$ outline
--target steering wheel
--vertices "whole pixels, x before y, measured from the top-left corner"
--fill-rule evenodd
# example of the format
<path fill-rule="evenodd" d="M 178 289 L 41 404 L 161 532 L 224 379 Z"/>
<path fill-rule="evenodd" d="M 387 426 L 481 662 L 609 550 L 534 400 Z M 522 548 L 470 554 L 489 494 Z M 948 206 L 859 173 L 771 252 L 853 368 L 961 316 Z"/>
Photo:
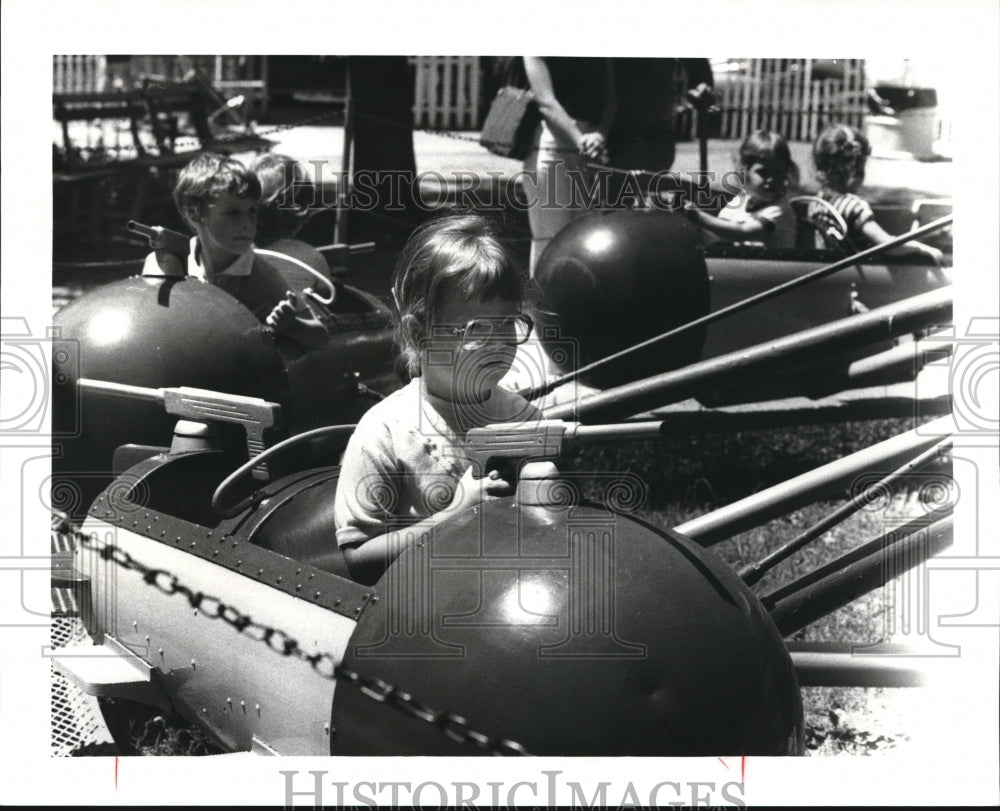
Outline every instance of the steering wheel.
<path fill-rule="evenodd" d="M 827 247 L 842 252 L 848 257 L 859 252 L 848 236 L 848 226 L 839 212 L 826 200 L 818 196 L 810 195 L 802 195 L 790 198 L 788 202 L 792 205 L 799 204 L 804 206 L 804 213 L 797 215 L 798 219 L 812 227 L 820 236 Z M 808 206 L 815 204 L 823 209 L 823 217 L 810 216 L 808 212 Z M 864 276 L 864 270 L 860 263 L 856 263 L 857 270 Z"/>
<path fill-rule="evenodd" d="M 224 497 L 234 484 L 257 466 L 279 454 L 306 441 L 323 436 L 343 434 L 350 436 L 355 430 L 356 425 L 331 425 L 307 431 L 281 441 L 250 459 L 238 468 L 219 484 L 212 496 L 211 507 L 216 514 L 224 518 L 231 518 L 255 502 L 259 497 L 259 490 L 229 508 L 222 508 Z"/>
<path fill-rule="evenodd" d="M 327 307 L 333 304 L 337 293 L 336 287 L 328 278 L 297 258 L 281 252 L 260 248 L 255 248 L 255 253 L 285 260 L 306 271 L 330 291 L 325 298 L 311 288 L 305 288 L 305 293 L 319 303 Z"/>
<path fill-rule="evenodd" d="M 790 198 L 789 204 L 805 204 L 807 207 L 804 214 L 798 216 L 799 218 L 815 228 L 829 248 L 846 249 L 849 255 L 858 252 L 848 238 L 848 226 L 839 212 L 826 200 L 820 197 L 811 195 L 803 195 Z M 823 211 L 824 215 L 832 221 L 835 227 L 831 227 L 829 223 L 808 214 L 808 206 L 817 204 Z"/>

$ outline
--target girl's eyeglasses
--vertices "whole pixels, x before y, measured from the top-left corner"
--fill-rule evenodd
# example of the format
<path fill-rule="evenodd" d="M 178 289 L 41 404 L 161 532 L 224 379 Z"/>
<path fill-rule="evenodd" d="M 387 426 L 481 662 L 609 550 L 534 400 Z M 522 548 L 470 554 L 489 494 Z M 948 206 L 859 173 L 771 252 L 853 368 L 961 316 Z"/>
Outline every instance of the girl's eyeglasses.
<path fill-rule="evenodd" d="M 498 317 L 478 317 L 471 320 L 463 327 L 442 327 L 440 333 L 444 336 L 460 338 L 463 349 L 472 351 L 481 348 L 489 343 L 495 342 L 519 345 L 527 341 L 533 328 L 533 322 L 529 315 L 521 314 Z"/>

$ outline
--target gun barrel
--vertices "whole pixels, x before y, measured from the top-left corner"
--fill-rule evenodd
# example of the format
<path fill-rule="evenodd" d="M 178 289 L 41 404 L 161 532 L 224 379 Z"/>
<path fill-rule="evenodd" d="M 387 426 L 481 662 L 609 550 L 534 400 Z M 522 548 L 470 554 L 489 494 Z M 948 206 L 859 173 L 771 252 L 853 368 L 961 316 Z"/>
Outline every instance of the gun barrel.
<path fill-rule="evenodd" d="M 164 403 L 164 395 L 162 390 L 144 387 L 98 380 L 85 378 L 81 378 L 76 383 L 81 390 L 87 391 L 102 392 L 131 397 L 152 402 Z"/>
<path fill-rule="evenodd" d="M 344 254 L 361 254 L 374 252 L 377 244 L 372 241 L 360 243 L 333 243 L 317 247 L 317 250 L 322 253 L 330 253 L 335 255 Z"/>
<path fill-rule="evenodd" d="M 538 422 L 518 425 L 496 424 L 472 429 L 467 433 L 466 450 L 475 469 L 474 474 L 478 479 L 493 465 L 519 465 L 524 462 L 541 459 L 555 459 L 583 444 L 638 439 L 658 438 L 664 435 L 666 423 L 659 421 L 597 425 L 584 425 L 556 420 L 543 420 Z"/>
<path fill-rule="evenodd" d="M 665 435 L 665 421 L 654 420 L 629 423 L 614 423 L 594 425 L 577 424 L 575 428 L 568 432 L 568 438 L 579 444 L 585 444 L 591 442 L 604 442 L 659 438 Z"/>
<path fill-rule="evenodd" d="M 164 229 L 160 227 L 149 226 L 130 219 L 127 224 L 127 230 L 140 234 L 150 239 L 154 239 L 162 235 Z"/>

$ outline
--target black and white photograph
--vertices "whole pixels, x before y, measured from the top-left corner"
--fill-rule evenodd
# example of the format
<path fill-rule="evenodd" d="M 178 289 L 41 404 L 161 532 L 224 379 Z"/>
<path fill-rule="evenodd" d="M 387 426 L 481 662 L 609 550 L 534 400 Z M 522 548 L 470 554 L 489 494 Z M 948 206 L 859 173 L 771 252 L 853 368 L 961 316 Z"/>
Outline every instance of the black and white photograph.
<path fill-rule="evenodd" d="M 4 5 L 2 331 L 0 693 L 3 804 L 521 807 L 990 804 L 998 803 L 1000 320 L 998 197 L 999 11 L 986 1 L 842 4 L 576 5 L 224 3 L 89 2 Z"/>

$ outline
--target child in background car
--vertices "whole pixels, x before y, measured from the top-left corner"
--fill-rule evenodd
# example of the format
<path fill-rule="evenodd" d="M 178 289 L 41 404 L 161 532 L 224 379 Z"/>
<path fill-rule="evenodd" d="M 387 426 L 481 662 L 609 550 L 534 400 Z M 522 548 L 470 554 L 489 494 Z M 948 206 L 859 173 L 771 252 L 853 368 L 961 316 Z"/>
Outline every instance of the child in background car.
<path fill-rule="evenodd" d="M 219 154 L 205 153 L 192 160 L 181 172 L 174 190 L 174 199 L 183 220 L 197 234 L 192 240 L 187 266 L 188 275 L 220 288 L 238 300 L 277 335 L 288 337 L 307 349 L 325 347 L 329 337 L 326 329 L 268 262 L 255 254 L 253 242 L 256 230 L 260 185 L 256 177 L 237 161 Z M 146 258 L 143 275 L 161 275 L 153 252 Z"/>
<path fill-rule="evenodd" d="M 686 210 L 699 226 L 722 239 L 745 244 L 763 245 L 775 248 L 793 248 L 796 243 L 796 217 L 784 198 L 788 187 L 798 182 L 798 169 L 791 156 L 787 142 L 780 135 L 764 130 L 759 130 L 750 134 L 741 145 L 738 156 L 742 186 L 741 191 L 723 207 L 717 217 L 700 210 L 691 203 L 685 205 Z"/>
<path fill-rule="evenodd" d="M 877 223 L 870 204 L 856 193 L 864 181 L 866 163 L 871 151 L 869 141 L 862 132 L 853 126 L 838 124 L 827 127 L 814 142 L 813 159 L 821 189 L 817 196 L 822 200 L 809 203 L 807 215 L 811 221 L 821 224 L 824 231 L 831 229 L 838 233 L 846 225 L 846 233 L 841 235 L 847 242 L 848 250 L 860 251 L 873 245 L 883 244 L 895 238 Z M 920 255 L 928 257 L 940 268 L 944 255 L 938 249 L 914 240 L 888 251 L 893 255 Z M 831 211 L 840 217 L 840 223 Z"/>
<path fill-rule="evenodd" d="M 310 288 L 323 292 L 327 289 L 331 274 L 327 261 L 314 247 L 295 237 L 308 217 L 308 206 L 315 197 L 315 186 L 303 166 L 292 158 L 285 155 L 266 153 L 254 158 L 249 169 L 256 175 L 261 185 L 261 198 L 258 213 L 256 240 L 258 252 L 265 251 L 290 287 L 295 290 Z"/>

